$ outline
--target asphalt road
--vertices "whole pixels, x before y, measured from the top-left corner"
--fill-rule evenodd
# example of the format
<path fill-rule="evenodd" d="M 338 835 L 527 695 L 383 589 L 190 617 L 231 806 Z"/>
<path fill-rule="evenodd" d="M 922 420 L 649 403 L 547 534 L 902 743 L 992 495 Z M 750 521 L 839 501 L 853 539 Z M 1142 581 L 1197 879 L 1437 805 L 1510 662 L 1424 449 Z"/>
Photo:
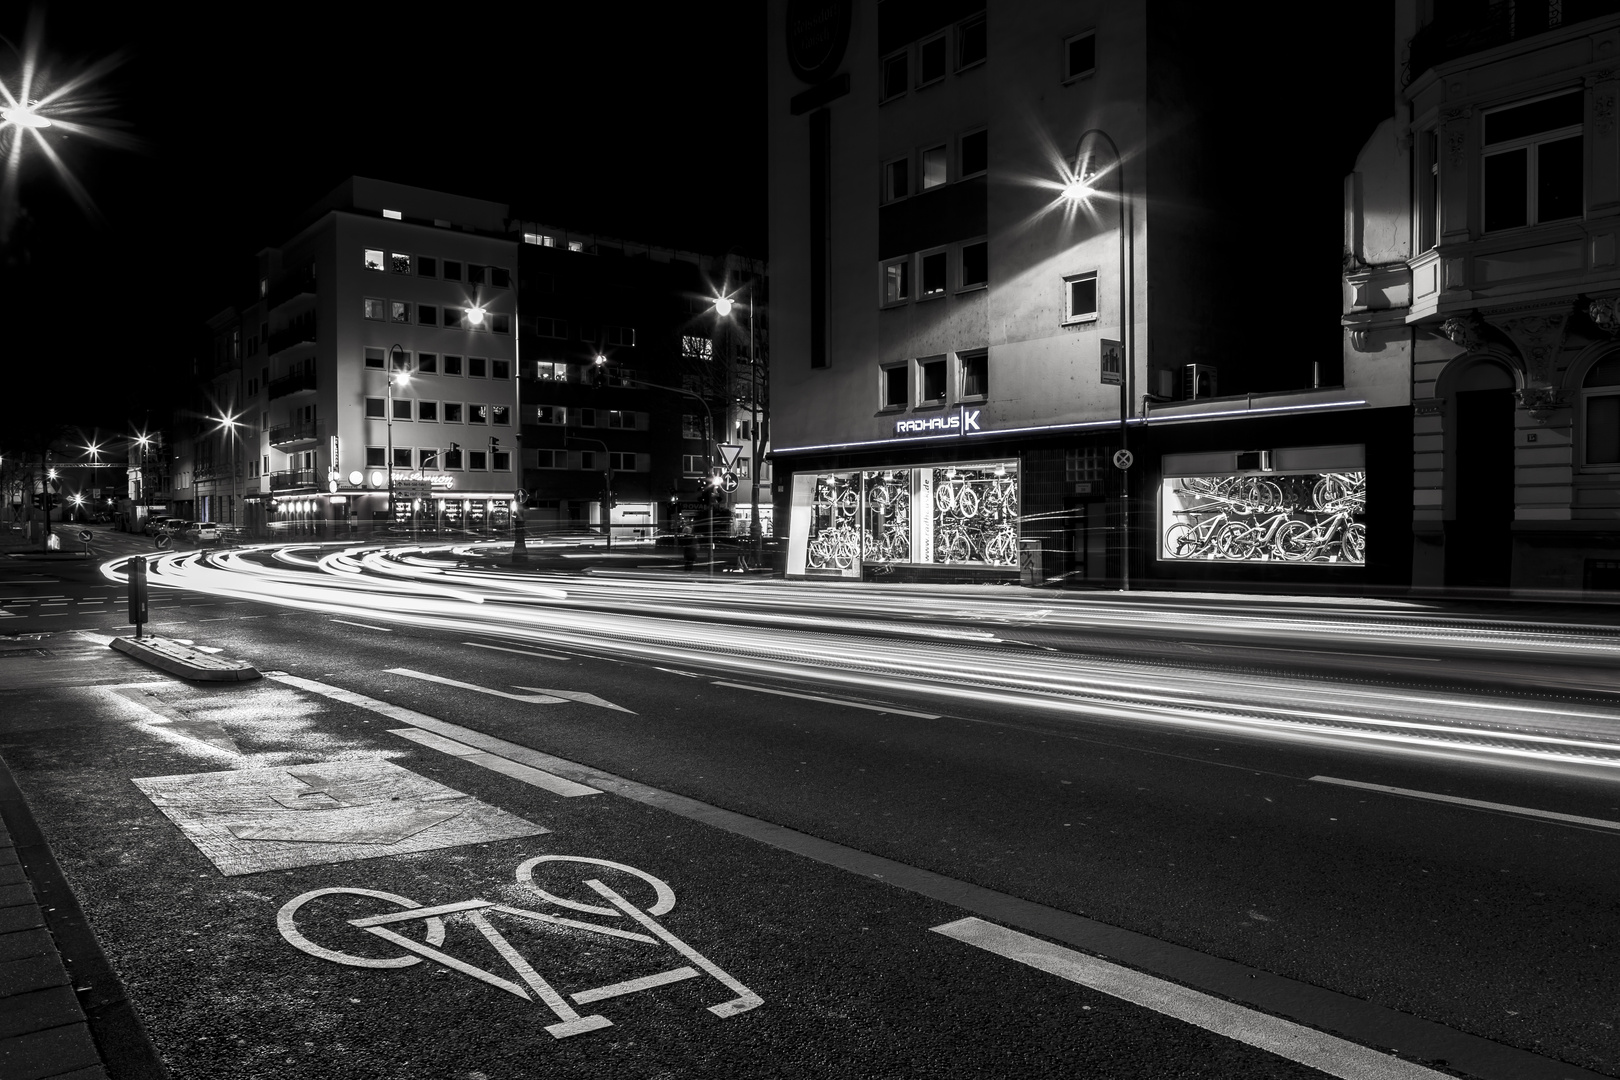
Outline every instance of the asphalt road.
<path fill-rule="evenodd" d="M 1600 1073 L 1617 1074 L 1614 863 L 1620 806 L 1603 737 L 1616 706 L 1602 685 L 1481 685 L 1481 678 L 1303 665 L 1291 676 L 1269 655 L 1262 671 L 1230 641 L 1218 657 L 1188 649 L 1180 626 L 1147 663 L 1083 645 L 1090 636 L 1071 626 L 1030 647 L 1028 625 L 977 646 L 982 663 L 1032 647 L 1074 667 L 1096 662 L 1137 700 L 1142 687 L 1201 678 L 1259 702 L 1297 695 L 1301 717 L 1350 693 L 1424 702 L 1422 710 L 1512 708 L 1543 740 L 1566 728 L 1590 740 L 1583 757 L 1298 735 L 1231 726 L 1153 723 L 1118 709 L 1055 709 L 997 694 L 952 696 L 898 679 L 854 688 L 798 669 L 695 664 L 691 648 L 663 658 L 492 632 L 450 632 L 375 613 L 369 619 L 177 591 L 153 596 L 154 628 L 286 674 L 245 686 L 201 688 L 160 676 L 103 647 L 123 618 L 121 595 L 86 565 L 31 564 L 0 581 L 0 634 L 51 633 L 0 645 L 0 744 L 162 1054 L 176 1076 L 280 1076 L 315 1068 L 359 1076 L 514 1076 L 626 1068 L 636 1075 L 1318 1076 L 1309 1066 L 933 931 L 975 915 L 1376 1047 L 1422 1057 L 1376 1033 L 1380 1009 Z M 556 1039 L 543 1005 L 430 959 L 397 970 L 351 967 L 294 949 L 276 927 L 276 911 L 308 890 L 358 886 L 434 905 L 475 898 L 532 908 L 535 892 L 512 877 L 524 860 L 553 853 L 633 865 L 668 883 L 679 900 L 661 924 L 764 1002 L 724 1019 L 704 1010 L 735 994 L 707 973 L 593 1005 L 613 1026 Z M 550 833 L 227 875 L 132 780 L 383 759 Z M 637 966 L 644 942 L 491 914 L 540 975 L 571 992 L 681 965 Z M 603 793 L 568 797 L 394 733 L 413 729 L 377 703 L 560 759 L 549 768 Z M 392 946 L 341 921 L 399 906 L 342 895 L 313 898 L 300 912 L 333 948 L 386 957 Z M 468 913 L 446 914 L 446 952 L 518 980 Z M 1438 1072 L 1523 1077 L 1542 1064 L 1473 1042 Z M 558 895 L 601 906 L 572 863 L 552 862 Z M 654 905 L 648 882 L 606 868 L 631 904 Z M 864 650 L 884 647 L 869 610 L 850 637 Z M 620 616 L 623 634 L 657 636 L 646 610 Z M 1310 1059 L 1334 1075 L 1380 1075 L 1331 1057 Z M 629 583 L 624 609 L 648 603 L 654 586 Z M 224 850 L 249 853 L 276 842 L 236 838 Z M 718 618 L 689 599 L 693 627 Z M 762 643 L 787 632 L 754 624 Z M 592 781 L 591 768 L 632 783 Z"/>

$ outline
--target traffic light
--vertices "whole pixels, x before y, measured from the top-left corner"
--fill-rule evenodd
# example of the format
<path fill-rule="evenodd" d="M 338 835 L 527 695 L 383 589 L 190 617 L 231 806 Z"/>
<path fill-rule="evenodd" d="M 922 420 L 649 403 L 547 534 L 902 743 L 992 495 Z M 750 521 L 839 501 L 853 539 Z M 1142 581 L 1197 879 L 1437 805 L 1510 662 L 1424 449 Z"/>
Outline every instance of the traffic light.
<path fill-rule="evenodd" d="M 608 492 L 608 502 L 609 508 L 615 508 L 617 505 L 616 492 Z"/>
<path fill-rule="evenodd" d="M 451 453 L 459 453 L 461 448 L 460 449 L 459 443 L 451 442 L 449 448 Z"/>

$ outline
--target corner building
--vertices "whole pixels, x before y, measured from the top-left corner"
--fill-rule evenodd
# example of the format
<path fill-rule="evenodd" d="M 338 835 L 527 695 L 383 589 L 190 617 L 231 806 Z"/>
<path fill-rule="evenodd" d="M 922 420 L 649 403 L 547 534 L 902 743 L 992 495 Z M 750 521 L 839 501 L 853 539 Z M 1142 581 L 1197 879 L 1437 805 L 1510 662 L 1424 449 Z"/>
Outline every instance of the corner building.
<path fill-rule="evenodd" d="M 1293 61 L 1268 48 L 1262 86 L 1234 82 L 1235 59 L 1256 52 L 1229 15 L 1179 3 L 773 2 L 769 24 L 770 243 L 775 344 L 771 357 L 775 513 L 792 575 L 959 581 L 1014 580 L 1038 548 L 1041 578 L 1074 585 L 1245 583 L 1343 589 L 1404 585 L 1408 574 L 1410 397 L 1404 354 L 1373 354 L 1342 364 L 1328 291 L 1319 349 L 1292 335 L 1305 322 L 1302 275 L 1261 254 L 1254 222 L 1287 222 L 1276 184 L 1239 165 L 1234 117 L 1251 116 L 1255 92 L 1277 106 L 1276 131 L 1310 111 L 1281 90 Z"/>

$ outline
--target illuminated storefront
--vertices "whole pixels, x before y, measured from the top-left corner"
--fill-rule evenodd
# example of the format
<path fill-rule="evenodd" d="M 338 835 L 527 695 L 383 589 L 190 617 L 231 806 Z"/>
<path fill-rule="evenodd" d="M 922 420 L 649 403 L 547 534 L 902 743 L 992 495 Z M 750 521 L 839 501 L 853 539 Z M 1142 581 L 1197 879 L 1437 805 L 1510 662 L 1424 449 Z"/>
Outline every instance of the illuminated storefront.
<path fill-rule="evenodd" d="M 794 474 L 788 552 L 789 575 L 860 577 L 864 565 L 949 565 L 1012 569 L 1018 564 L 1020 507 L 1019 463 L 1015 459 Z"/>

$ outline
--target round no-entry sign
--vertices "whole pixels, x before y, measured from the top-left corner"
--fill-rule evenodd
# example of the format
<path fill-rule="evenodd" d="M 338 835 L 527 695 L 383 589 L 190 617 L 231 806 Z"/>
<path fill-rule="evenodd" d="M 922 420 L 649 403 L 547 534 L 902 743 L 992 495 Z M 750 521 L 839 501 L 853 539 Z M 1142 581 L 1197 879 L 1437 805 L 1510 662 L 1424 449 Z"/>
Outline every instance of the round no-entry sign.
<path fill-rule="evenodd" d="M 1113 456 L 1113 463 L 1115 467 L 1121 470 L 1126 470 L 1130 468 L 1134 461 L 1134 455 L 1127 449 L 1119 449 Z"/>

